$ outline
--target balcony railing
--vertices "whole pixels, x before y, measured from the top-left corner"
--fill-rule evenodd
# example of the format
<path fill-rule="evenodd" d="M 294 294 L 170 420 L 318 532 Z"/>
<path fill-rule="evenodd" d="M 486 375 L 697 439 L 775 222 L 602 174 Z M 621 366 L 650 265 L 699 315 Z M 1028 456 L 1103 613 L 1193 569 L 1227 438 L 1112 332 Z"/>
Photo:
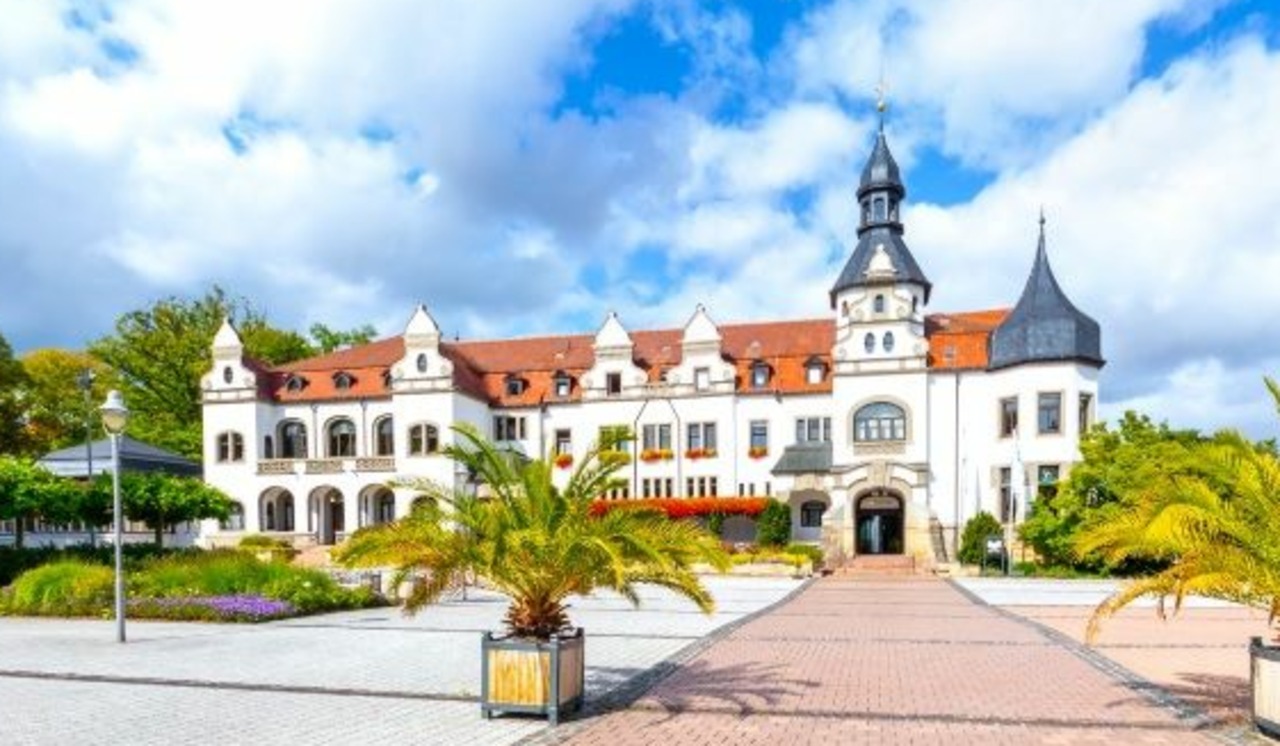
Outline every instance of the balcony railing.
<path fill-rule="evenodd" d="M 258 461 L 257 470 L 257 474 L 271 474 L 278 475 L 295 473 L 295 460 L 291 459 L 266 459 Z"/>
<path fill-rule="evenodd" d="M 355 469 L 359 472 L 386 472 L 395 470 L 395 461 L 394 457 L 365 457 L 355 459 Z"/>
<path fill-rule="evenodd" d="M 343 459 L 339 458 L 332 458 L 328 459 L 310 459 L 305 462 L 305 472 L 308 474 L 330 474 L 341 473 L 343 470 Z"/>
<path fill-rule="evenodd" d="M 350 466 L 357 472 L 391 472 L 396 470 L 396 462 L 394 457 L 362 457 L 356 458 L 284 459 L 263 459 L 257 463 L 257 473 L 261 475 L 290 475 L 298 473 L 298 464 L 302 465 L 304 474 L 340 474 Z"/>

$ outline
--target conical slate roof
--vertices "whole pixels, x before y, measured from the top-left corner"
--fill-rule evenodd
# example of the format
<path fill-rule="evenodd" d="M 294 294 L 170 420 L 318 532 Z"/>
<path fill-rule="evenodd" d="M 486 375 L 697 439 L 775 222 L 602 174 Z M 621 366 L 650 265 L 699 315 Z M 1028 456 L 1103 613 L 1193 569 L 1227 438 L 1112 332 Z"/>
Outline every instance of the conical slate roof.
<path fill-rule="evenodd" d="M 992 335 L 990 345 L 989 368 L 993 370 L 1026 363 L 1050 361 L 1078 361 L 1101 367 L 1105 362 L 1101 355 L 1100 328 L 1097 322 L 1074 306 L 1059 286 L 1050 266 L 1045 245 L 1043 217 L 1034 265 L 1018 303 Z"/>
<path fill-rule="evenodd" d="M 858 196 L 862 196 L 867 192 L 877 188 L 886 187 L 897 190 L 900 197 L 905 195 L 905 189 L 901 179 L 899 168 L 888 146 L 883 129 L 880 129 L 872 152 L 861 174 Z"/>

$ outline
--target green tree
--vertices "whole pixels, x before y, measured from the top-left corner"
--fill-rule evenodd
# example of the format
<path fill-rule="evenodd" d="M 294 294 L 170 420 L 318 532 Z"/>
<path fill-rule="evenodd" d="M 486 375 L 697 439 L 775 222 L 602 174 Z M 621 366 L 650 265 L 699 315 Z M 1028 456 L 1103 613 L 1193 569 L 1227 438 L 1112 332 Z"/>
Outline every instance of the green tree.
<path fill-rule="evenodd" d="M 27 378 L 22 388 L 25 417 L 26 443 L 31 454 L 37 455 L 75 443 L 82 443 L 86 437 L 86 427 L 91 438 L 98 438 L 102 433 L 97 417 L 97 408 L 105 398 L 107 391 L 120 385 L 109 367 L 84 352 L 51 348 L 30 351 L 20 358 Z M 78 381 L 85 371 L 91 371 L 92 377 L 87 403 Z"/>
<path fill-rule="evenodd" d="M 1210 440 L 1195 430 L 1176 430 L 1163 423 L 1157 425 L 1144 415 L 1127 411 L 1113 431 L 1104 424 L 1097 426 L 1083 437 L 1080 444 L 1082 460 L 1072 467 L 1069 477 L 1059 484 L 1055 494 L 1043 495 L 1033 501 L 1030 515 L 1019 530 L 1021 538 L 1031 546 L 1045 565 L 1069 567 L 1086 572 L 1115 571 L 1122 574 L 1151 569 L 1158 560 L 1136 554 L 1128 556 L 1122 565 L 1114 566 L 1100 553 L 1080 553 L 1076 538 L 1090 527 L 1108 522 L 1114 515 L 1127 509 L 1126 498 L 1162 474 L 1204 474 L 1202 467 L 1193 456 L 1195 447 Z"/>
<path fill-rule="evenodd" d="M 24 424 L 22 396 L 22 388 L 26 381 L 26 375 L 21 363 L 14 358 L 12 349 L 4 336 L 0 334 L 0 454 L 17 454 L 23 450 L 24 442 Z"/>
<path fill-rule="evenodd" d="M 119 373 L 125 398 L 134 415 L 129 432 L 140 439 L 196 459 L 201 455 L 201 403 L 200 378 L 212 367 L 211 342 L 224 318 L 232 318 L 245 344 L 246 356 L 278 364 L 313 351 L 299 335 L 274 329 L 261 314 L 244 298 L 233 298 L 216 286 L 202 297 L 191 299 L 172 297 L 155 302 L 151 307 L 126 313 L 117 320 L 114 333 L 91 344 L 90 352 Z"/>
<path fill-rule="evenodd" d="M 325 325 L 317 323 L 311 326 L 309 331 L 312 338 L 322 354 L 326 354 L 342 347 L 369 343 L 376 335 L 376 330 L 373 326 L 368 324 L 349 330 L 344 331 L 331 329 Z"/>
<path fill-rule="evenodd" d="M 597 445 L 575 469 L 563 489 L 552 484 L 553 465 L 544 459 L 528 461 L 496 447 L 467 425 L 455 427 L 462 441 L 446 449 L 446 454 L 478 478 L 489 496 L 482 498 L 430 482 L 417 482 L 411 486 L 431 498 L 408 516 L 390 524 L 362 529 L 336 551 L 337 560 L 352 566 L 396 566 L 399 582 L 420 571 L 426 572 L 406 601 L 406 611 L 413 612 L 438 598 L 459 573 L 472 572 L 511 598 L 504 622 L 513 635 L 546 640 L 569 627 L 565 600 L 603 588 L 614 590 L 634 604 L 639 604 L 637 584 L 647 583 L 665 587 L 689 599 L 707 613 L 714 608 L 713 599 L 692 568 L 695 562 L 708 562 L 722 568 L 728 564 L 719 540 L 692 522 L 672 520 L 653 510 L 615 510 L 593 517 L 591 502 L 618 482 L 614 475 L 621 466 L 616 460 L 598 458 L 608 444 Z"/>
<path fill-rule="evenodd" d="M 137 473 L 126 473 L 121 474 L 121 497 L 124 514 L 130 520 L 143 521 L 154 533 L 156 547 L 162 546 L 164 531 L 177 523 L 206 519 L 226 520 L 235 502 L 219 490 L 198 479 L 175 476 L 157 472 Z M 111 475 L 102 475 L 94 482 L 87 495 L 77 504 L 84 520 L 89 521 L 95 516 L 101 521 L 104 508 L 109 516 L 113 500 Z"/>
<path fill-rule="evenodd" d="M 1003 527 L 997 519 L 990 513 L 986 511 L 980 511 L 966 522 L 961 538 L 961 543 L 958 555 L 960 562 L 968 564 L 980 564 L 984 562 L 986 554 L 986 540 L 994 535 L 1003 537 L 1004 531 Z"/>
<path fill-rule="evenodd" d="M 776 500 L 770 500 L 757 519 L 757 543 L 763 546 L 784 546 L 790 541 L 791 533 L 791 511 L 788 505 Z"/>
<path fill-rule="evenodd" d="M 23 547 L 26 524 L 30 520 L 39 519 L 56 524 L 76 521 L 76 505 L 79 498 L 80 489 L 74 482 L 57 476 L 27 459 L 0 455 L 0 519 L 14 520 L 16 524 L 15 535 L 15 545 Z"/>

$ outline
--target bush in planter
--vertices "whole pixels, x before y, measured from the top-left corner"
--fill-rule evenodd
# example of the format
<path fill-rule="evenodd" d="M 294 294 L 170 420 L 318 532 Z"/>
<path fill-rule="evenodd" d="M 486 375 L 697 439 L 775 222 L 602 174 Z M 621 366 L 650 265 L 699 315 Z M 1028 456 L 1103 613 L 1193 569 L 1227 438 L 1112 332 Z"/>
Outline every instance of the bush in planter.
<path fill-rule="evenodd" d="M 971 564 L 980 564 L 984 561 L 986 552 L 986 540 L 993 535 L 1003 536 L 1004 528 L 1000 523 L 990 512 L 980 511 L 967 521 L 962 533 L 958 558 L 962 563 Z"/>

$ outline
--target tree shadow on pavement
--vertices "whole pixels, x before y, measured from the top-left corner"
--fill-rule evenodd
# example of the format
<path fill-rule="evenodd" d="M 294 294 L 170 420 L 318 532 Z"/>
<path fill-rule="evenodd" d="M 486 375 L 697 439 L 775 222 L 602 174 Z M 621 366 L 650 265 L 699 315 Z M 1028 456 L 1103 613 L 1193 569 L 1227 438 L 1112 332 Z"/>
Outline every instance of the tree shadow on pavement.
<path fill-rule="evenodd" d="M 1251 690 L 1248 680 L 1242 677 L 1192 673 L 1179 673 L 1179 683 L 1164 684 L 1164 687 L 1171 695 L 1204 712 L 1215 720 L 1234 722 L 1249 718 L 1251 702 Z"/>

